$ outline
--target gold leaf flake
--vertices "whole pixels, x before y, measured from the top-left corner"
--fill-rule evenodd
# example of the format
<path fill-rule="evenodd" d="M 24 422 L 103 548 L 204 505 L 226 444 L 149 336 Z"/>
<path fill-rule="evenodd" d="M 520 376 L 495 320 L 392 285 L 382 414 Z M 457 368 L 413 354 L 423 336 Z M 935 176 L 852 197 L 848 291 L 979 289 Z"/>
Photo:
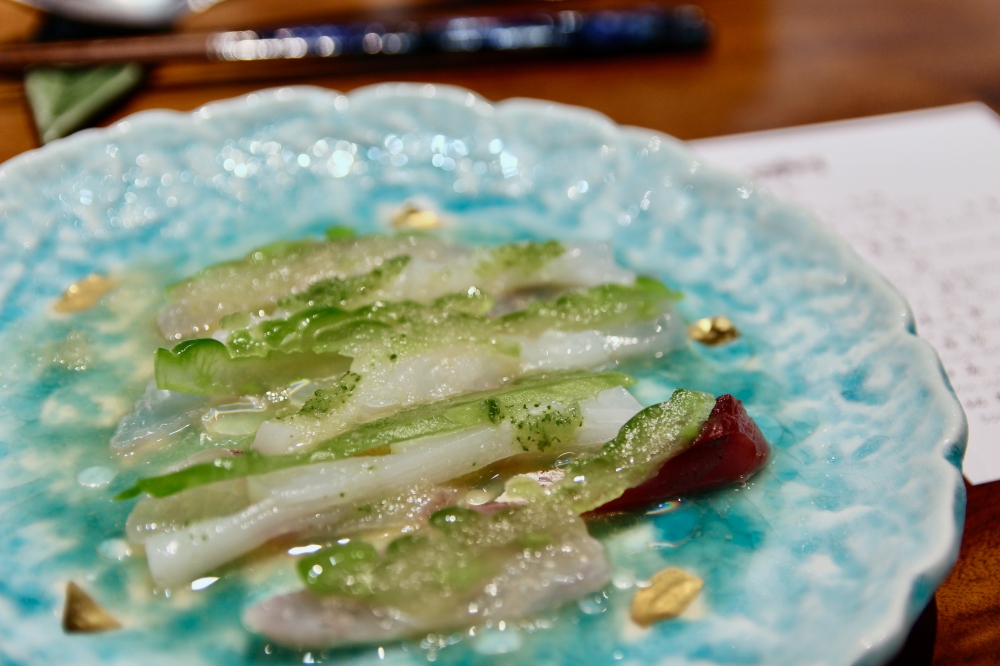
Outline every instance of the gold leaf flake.
<path fill-rule="evenodd" d="M 68 633 L 86 633 L 101 632 L 120 628 L 121 624 L 84 591 L 73 582 L 68 582 L 66 590 L 66 599 L 63 616 L 63 630 Z"/>
<path fill-rule="evenodd" d="M 59 313 L 73 313 L 86 310 L 96 305 L 102 296 L 116 286 L 117 282 L 98 274 L 91 274 L 78 282 L 69 286 L 60 298 L 53 305 L 53 310 Z"/>
<path fill-rule="evenodd" d="M 688 334 L 691 339 L 706 345 L 719 345 L 736 339 L 741 335 L 731 320 L 724 316 L 717 316 L 700 319 L 689 327 Z"/>
<path fill-rule="evenodd" d="M 657 621 L 677 617 L 699 593 L 704 585 L 703 580 L 674 566 L 656 573 L 651 580 L 649 586 L 639 588 L 634 596 L 631 611 L 631 617 L 638 625 L 647 626 Z"/>
<path fill-rule="evenodd" d="M 398 229 L 425 230 L 435 229 L 441 226 L 441 221 L 438 215 L 434 211 L 419 208 L 409 203 L 402 206 L 392 217 L 392 226 Z"/>

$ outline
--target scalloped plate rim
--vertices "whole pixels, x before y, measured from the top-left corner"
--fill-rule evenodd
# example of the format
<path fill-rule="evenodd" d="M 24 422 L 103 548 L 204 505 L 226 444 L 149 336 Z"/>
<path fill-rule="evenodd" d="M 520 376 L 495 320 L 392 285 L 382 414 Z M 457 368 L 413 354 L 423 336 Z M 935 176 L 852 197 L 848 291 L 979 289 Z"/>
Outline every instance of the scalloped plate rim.
<path fill-rule="evenodd" d="M 585 119 L 591 123 L 599 123 L 614 132 L 658 138 L 671 143 L 675 149 L 683 152 L 712 176 L 753 187 L 753 183 L 725 170 L 699 162 L 702 158 L 692 148 L 663 132 L 640 127 L 618 124 L 606 115 L 589 108 L 532 98 L 515 97 L 493 102 L 468 89 L 448 84 L 401 82 L 383 82 L 357 88 L 347 93 L 312 85 L 276 86 L 237 96 L 209 102 L 190 111 L 152 109 L 136 112 L 107 127 L 85 129 L 70 136 L 15 156 L 0 165 L 0 184 L 13 172 L 59 158 L 61 154 L 81 148 L 94 141 L 111 140 L 126 133 L 141 132 L 144 126 L 179 122 L 195 126 L 202 122 L 211 122 L 214 117 L 248 108 L 248 99 L 253 96 L 279 97 L 304 95 L 334 99 L 343 96 L 349 100 L 365 95 L 389 97 L 429 97 L 421 93 L 430 85 L 436 97 L 440 90 L 450 96 L 463 97 L 475 103 L 466 105 L 494 109 L 521 106 L 574 120 Z M 959 407 L 947 429 L 950 435 L 938 443 L 935 450 L 939 458 L 957 471 L 953 496 L 954 532 L 950 541 L 943 541 L 934 565 L 913 573 L 910 595 L 901 614 L 893 623 L 895 630 L 880 643 L 856 655 L 855 664 L 876 663 L 892 655 L 902 643 L 910 627 L 957 560 L 964 519 L 966 495 L 961 473 L 961 460 L 967 444 L 968 430 L 964 413 L 937 355 L 930 343 L 916 335 L 912 310 L 905 298 L 881 273 L 854 251 L 844 238 L 825 225 L 810 210 L 771 198 L 773 205 L 796 211 L 812 224 L 811 232 L 818 234 L 829 247 L 833 247 L 869 285 L 878 285 L 880 296 L 903 309 L 906 330 L 901 333 L 919 338 L 924 353 L 934 356 L 940 375 L 940 383 L 934 399 L 936 403 Z"/>

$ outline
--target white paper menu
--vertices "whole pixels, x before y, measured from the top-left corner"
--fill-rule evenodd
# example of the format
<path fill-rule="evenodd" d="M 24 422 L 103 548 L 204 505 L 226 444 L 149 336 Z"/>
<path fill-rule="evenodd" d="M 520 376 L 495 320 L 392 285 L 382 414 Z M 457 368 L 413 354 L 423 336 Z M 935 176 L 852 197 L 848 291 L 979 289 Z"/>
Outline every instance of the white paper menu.
<path fill-rule="evenodd" d="M 914 309 L 919 334 L 935 346 L 969 418 L 970 436 L 963 474 L 972 485 L 1000 479 L 1000 118 L 984 105 L 973 103 L 927 110 L 694 141 L 691 145 L 710 163 L 747 175 L 780 198 L 811 208 L 900 289 Z"/>

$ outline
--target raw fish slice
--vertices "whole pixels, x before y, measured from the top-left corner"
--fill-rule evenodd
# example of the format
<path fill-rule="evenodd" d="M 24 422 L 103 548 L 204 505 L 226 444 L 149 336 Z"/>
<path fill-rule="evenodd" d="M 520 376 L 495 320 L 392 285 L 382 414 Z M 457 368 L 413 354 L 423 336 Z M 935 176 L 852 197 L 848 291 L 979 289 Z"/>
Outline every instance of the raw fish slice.
<path fill-rule="evenodd" d="M 173 532 L 146 535 L 146 552 L 150 571 L 157 585 L 168 586 L 185 582 L 220 565 L 255 549 L 271 539 L 301 529 L 302 521 L 341 507 L 357 507 L 376 498 L 392 495 L 409 487 L 443 483 L 529 450 L 525 431 L 514 425 L 515 416 L 496 424 L 474 425 L 459 431 L 411 440 L 390 455 L 376 456 L 357 456 L 332 462 L 293 467 L 245 478 L 248 507 L 231 515 L 199 521 Z M 608 423 L 609 412 L 616 412 L 620 419 L 619 428 L 628 420 L 633 408 L 624 397 L 613 388 L 599 393 L 594 401 L 582 406 L 594 412 L 595 424 L 586 431 L 591 438 L 598 429 L 612 430 Z M 540 403 L 536 406 L 543 423 L 559 432 L 568 427 L 581 431 L 587 422 L 589 412 L 574 412 L 564 406 L 565 412 L 578 414 L 579 422 L 548 419 L 549 405 Z M 572 445 L 571 437 L 564 444 Z"/>
<path fill-rule="evenodd" d="M 523 474 L 506 481 L 505 490 L 515 506 L 488 513 L 452 506 L 430 516 L 428 528 L 417 535 L 400 537 L 386 546 L 384 554 L 362 541 L 339 542 L 303 557 L 295 566 L 308 589 L 319 595 L 361 599 L 436 618 L 455 599 L 463 598 L 466 592 L 505 569 L 510 558 L 517 553 L 535 556 L 578 532 L 587 533 L 579 516 L 603 505 L 655 475 L 663 463 L 690 448 L 713 409 L 714 398 L 706 393 L 676 390 L 670 400 L 647 408 L 628 421 L 598 453 L 582 453 L 562 469 L 564 475 L 545 487 Z"/>
<path fill-rule="evenodd" d="M 479 588 L 476 593 L 454 601 L 432 615 L 407 613 L 393 607 L 360 600 L 337 597 L 323 597 L 304 591 L 275 596 L 252 606 L 244 612 L 243 623 L 251 630 L 277 643 L 298 649 L 336 647 L 389 641 L 433 631 L 442 631 L 480 623 L 486 620 L 517 620 L 581 597 L 604 587 L 610 581 L 610 570 L 602 544 L 588 535 L 584 533 L 537 551 L 521 552 L 510 559 L 499 573 Z"/>
<path fill-rule="evenodd" d="M 444 295 L 476 288 L 500 300 L 518 294 L 525 296 L 537 290 L 551 294 L 573 289 L 593 287 L 602 284 L 628 284 L 634 281 L 636 274 L 617 265 L 609 245 L 568 245 L 550 241 L 541 243 L 531 242 L 488 248 L 478 248 L 467 251 L 459 246 L 453 246 L 433 257 L 401 255 L 387 261 L 367 275 L 347 280 L 328 280 L 318 282 L 301 294 L 281 300 L 274 316 L 284 316 L 304 307 L 326 306 L 353 307 L 378 301 L 410 301 L 427 302 Z"/>
<path fill-rule="evenodd" d="M 173 472 L 141 479 L 117 495 L 116 499 L 126 499 L 144 494 L 156 497 L 165 497 L 197 486 L 339 460 L 365 453 L 385 453 L 387 447 L 394 452 L 432 440 L 432 436 L 445 436 L 444 442 L 471 427 L 506 424 L 518 427 L 515 439 L 526 451 L 532 449 L 544 450 L 555 445 L 562 446 L 573 441 L 577 429 L 586 425 L 588 413 L 579 406 L 608 389 L 619 389 L 632 383 L 630 378 L 618 372 L 544 375 L 523 379 L 498 390 L 479 392 L 409 408 L 383 418 L 367 422 L 322 443 L 309 452 L 277 456 L 268 456 L 252 449 L 235 455 L 226 450 L 222 456 L 210 449 L 195 455 L 208 455 L 212 460 L 203 464 L 187 464 Z M 625 394 L 626 408 L 638 409 L 633 400 Z M 623 423 L 632 411 L 620 415 Z M 321 394 L 323 400 L 337 397 Z M 345 382 L 337 390 L 349 388 Z"/>
<path fill-rule="evenodd" d="M 623 425 L 642 410 L 642 405 L 623 387 L 618 387 L 601 392 L 596 398 L 580 402 L 580 410 L 583 417 L 583 424 L 577 432 L 575 444 L 579 447 L 602 445 L 616 436 Z"/>
<path fill-rule="evenodd" d="M 147 497 L 140 500 L 131 511 L 126 522 L 125 536 L 128 541 L 136 545 L 144 544 L 151 536 L 179 532 L 193 523 L 220 518 L 242 511 L 249 504 L 245 478 L 202 486 L 162 498 Z"/>
<path fill-rule="evenodd" d="M 630 357 L 668 353 L 686 344 L 684 330 L 671 312 L 656 321 L 632 324 L 609 332 L 595 330 L 568 332 L 550 330 L 533 339 L 521 337 L 499 338 L 502 344 L 490 345 L 468 343 L 429 350 L 423 354 L 399 357 L 391 363 L 380 363 L 366 357 L 356 359 L 351 368 L 358 376 L 357 385 L 340 406 L 325 413 L 304 411 L 276 420 L 266 420 L 258 430 L 252 446 L 263 454 L 276 455 L 305 450 L 356 425 L 400 408 L 475 391 L 499 388 L 512 379 L 537 372 L 584 370 L 611 365 Z M 520 356 L 514 357 L 501 351 L 513 344 L 520 348 Z"/>
<path fill-rule="evenodd" d="M 412 533 L 423 527 L 432 513 L 454 503 L 461 493 L 458 489 L 445 485 L 420 485 L 367 503 L 367 511 L 354 511 L 347 515 L 343 511 L 335 510 L 329 513 L 318 513 L 305 521 L 295 533 L 297 539 L 328 541 L 333 538 L 362 534 L 366 540 L 387 541 L 406 533 Z"/>
<path fill-rule="evenodd" d="M 515 291 L 539 287 L 579 288 L 608 283 L 624 284 L 633 281 L 636 274 L 618 266 L 608 245 L 564 245 L 555 241 L 519 243 L 491 248 L 470 248 L 422 236 L 375 236 L 322 242 L 311 240 L 277 244 L 253 251 L 244 259 L 212 266 L 169 289 L 168 304 L 157 318 L 164 336 L 173 341 L 209 335 L 217 331 L 223 318 L 240 312 L 257 320 L 285 315 L 313 305 L 355 307 L 379 301 L 413 300 L 423 302 L 476 287 L 498 298 Z"/>
<path fill-rule="evenodd" d="M 372 501 L 370 512 L 346 512 L 336 509 L 324 512 L 311 510 L 286 525 L 283 534 L 298 534 L 305 538 L 328 535 L 335 530 L 340 534 L 380 531 L 401 533 L 419 528 L 432 512 L 452 503 L 458 495 L 458 490 L 444 486 L 415 486 L 400 493 L 388 495 Z M 143 545 L 151 536 L 178 532 L 196 523 L 241 513 L 250 505 L 245 478 L 201 486 L 162 498 L 147 497 L 138 502 L 128 517 L 126 525 L 126 539 L 134 545 Z"/>
<path fill-rule="evenodd" d="M 534 339 L 514 337 L 508 340 L 520 348 L 520 373 L 561 371 L 602 367 L 630 357 L 664 355 L 683 346 L 686 342 L 684 329 L 673 312 L 668 312 L 655 321 L 636 323 L 604 330 L 565 331 L 549 330 Z"/>
<path fill-rule="evenodd" d="M 359 358 L 352 366 L 366 373 L 355 375 L 357 379 L 350 392 L 339 407 L 322 414 L 308 409 L 282 419 L 265 421 L 258 429 L 252 447 L 270 456 L 310 449 L 311 445 L 333 437 L 357 425 L 414 404 L 434 401 L 466 393 L 496 388 L 520 374 L 517 358 L 500 352 L 493 346 L 467 343 L 445 348 L 433 349 L 424 354 L 400 357 L 391 363 L 374 364 Z"/>
<path fill-rule="evenodd" d="M 257 548 L 272 539 L 300 528 L 301 521 L 339 507 L 351 507 L 414 485 L 439 484 L 523 451 L 514 441 L 511 426 L 482 426 L 458 433 L 448 442 L 433 448 L 420 447 L 412 452 L 379 457 L 358 457 L 251 477 L 247 484 L 251 506 L 233 515 L 201 521 L 175 532 L 148 536 L 145 543 L 148 565 L 155 584 L 166 587 L 183 583 Z"/>
<path fill-rule="evenodd" d="M 515 430 L 508 422 L 495 426 L 477 426 L 455 433 L 428 438 L 426 445 L 412 447 L 401 453 L 384 456 L 358 456 L 333 462 L 309 465 L 248 477 L 248 490 L 251 501 L 259 502 L 274 498 L 283 506 L 306 504 L 313 506 L 334 506 L 356 504 L 374 495 L 380 495 L 398 488 L 419 483 L 441 483 L 484 467 L 497 461 L 524 452 L 514 439 Z"/>
<path fill-rule="evenodd" d="M 214 338 L 193 339 L 156 352 L 155 367 L 158 388 L 201 394 L 265 392 L 304 378 L 335 377 L 347 370 L 362 376 L 413 357 L 476 346 L 470 353 L 522 356 L 520 373 L 546 368 L 585 367 L 639 353 L 665 353 L 686 340 L 672 306 L 679 296 L 657 280 L 638 278 L 630 285 L 609 284 L 569 292 L 552 300 L 535 300 L 522 309 L 496 318 L 485 316 L 493 301 L 477 289 L 445 296 L 426 304 L 413 301 L 380 302 L 350 310 L 337 307 L 310 307 L 289 317 L 236 326 L 228 331 L 225 342 Z"/>
<path fill-rule="evenodd" d="M 421 633 L 427 627 L 420 617 L 404 614 L 395 609 L 376 605 L 366 601 L 318 596 L 303 590 L 269 598 L 247 609 L 242 616 L 243 623 L 249 630 L 262 635 L 275 642 L 296 649 L 338 647 L 346 645 L 361 645 L 395 640 Z"/>
<path fill-rule="evenodd" d="M 167 293 L 168 304 L 161 312 L 157 321 L 166 339 L 175 341 L 205 335 L 216 329 L 224 316 L 240 312 L 270 312 L 281 298 L 304 290 L 317 281 L 330 278 L 340 278 L 370 272 L 391 257 L 405 255 L 443 260 L 447 257 L 469 253 L 468 249 L 423 236 L 372 236 L 361 238 L 349 238 L 324 242 L 312 239 L 274 244 L 251 251 L 245 258 L 212 266 L 170 287 Z"/>
<path fill-rule="evenodd" d="M 207 397 L 157 389 L 155 382 L 149 382 L 141 399 L 137 402 L 132 413 L 124 417 L 119 423 L 110 441 L 110 445 L 113 451 L 120 454 L 132 453 L 141 449 L 166 445 L 176 436 L 198 423 L 211 404 Z"/>

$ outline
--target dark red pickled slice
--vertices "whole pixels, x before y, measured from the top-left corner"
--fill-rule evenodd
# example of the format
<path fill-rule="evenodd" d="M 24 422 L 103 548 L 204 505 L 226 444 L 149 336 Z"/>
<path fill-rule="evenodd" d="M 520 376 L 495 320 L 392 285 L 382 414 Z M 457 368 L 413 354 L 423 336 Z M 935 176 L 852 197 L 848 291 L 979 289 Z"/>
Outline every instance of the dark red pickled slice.
<path fill-rule="evenodd" d="M 656 502 L 702 491 L 744 482 L 763 466 L 770 452 L 769 446 L 757 425 L 747 413 L 739 400 L 728 394 L 717 398 L 715 406 L 692 445 L 682 453 L 668 460 L 652 478 L 640 485 L 629 489 L 620 497 L 596 509 L 593 513 L 602 513 L 614 511 L 628 511 L 645 507 Z"/>

